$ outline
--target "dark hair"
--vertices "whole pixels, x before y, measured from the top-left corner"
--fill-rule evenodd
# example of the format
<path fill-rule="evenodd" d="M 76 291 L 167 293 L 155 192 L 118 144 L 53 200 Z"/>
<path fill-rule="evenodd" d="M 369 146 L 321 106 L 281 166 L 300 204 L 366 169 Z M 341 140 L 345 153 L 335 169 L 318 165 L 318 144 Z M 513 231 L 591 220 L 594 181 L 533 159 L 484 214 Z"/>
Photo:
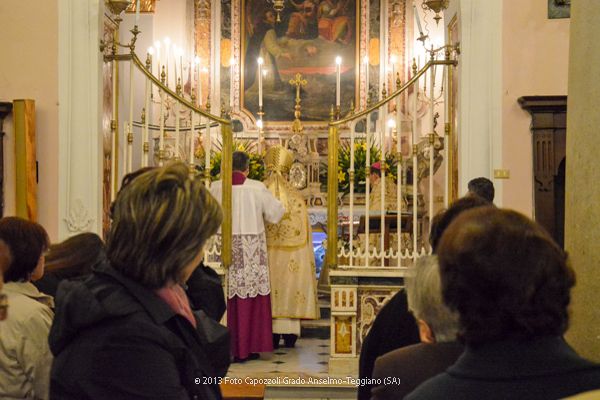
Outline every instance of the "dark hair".
<path fill-rule="evenodd" d="M 115 202 L 113 221 L 107 244 L 107 254 L 112 266 L 126 276 L 151 289 L 163 287 L 168 281 L 181 282 L 185 268 L 196 256 L 210 236 L 216 233 L 222 220 L 221 207 L 199 178 L 190 177 L 188 166 L 182 162 L 175 162 L 164 167 L 154 169 L 143 174 L 135 179 L 121 191 Z"/>
<path fill-rule="evenodd" d="M 488 179 L 484 177 L 475 178 L 468 182 L 468 192 L 475 194 L 492 203 L 495 195 L 495 191 L 493 183 Z"/>
<path fill-rule="evenodd" d="M 234 151 L 232 157 L 232 170 L 235 171 L 240 171 L 242 172 L 248 170 L 249 166 L 249 158 L 248 154 L 242 151 Z"/>
<path fill-rule="evenodd" d="M 48 248 L 49 240 L 47 232 L 40 224 L 17 217 L 5 217 L 0 220 L 0 239 L 4 241 L 9 248 L 12 258 L 7 269 L 4 273 L 4 280 L 7 282 L 29 281 L 31 274 L 35 269 L 44 251 Z"/>
<path fill-rule="evenodd" d="M 463 212 L 473 208 L 485 206 L 494 206 L 480 196 L 467 196 L 460 198 L 453 202 L 448 209 L 441 211 L 432 218 L 429 240 L 433 253 L 436 253 L 437 248 L 442 235 L 451 222 Z"/>
<path fill-rule="evenodd" d="M 51 245 L 45 258 L 46 264 L 46 273 L 50 274 L 60 279 L 72 279 L 90 274 L 93 266 L 99 263 L 106 258 L 105 248 L 102 240 L 96 233 L 86 232 L 71 237 L 58 244 Z"/>
<path fill-rule="evenodd" d="M 150 171 L 156 168 L 152 166 L 148 166 L 146 167 L 142 167 L 135 171 L 129 173 L 123 176 L 119 190 L 114 198 L 118 197 L 119 193 L 127 186 L 137 177 L 141 175 L 146 172 Z M 112 214 L 113 216 L 115 202 L 110 203 L 110 217 L 112 220 Z"/>
<path fill-rule="evenodd" d="M 459 336 L 469 345 L 476 346 L 485 343 L 503 340 L 526 340 L 549 335 L 562 335 L 568 327 L 568 305 L 570 301 L 570 290 L 575 284 L 575 275 L 568 262 L 566 253 L 556 244 L 542 227 L 528 218 L 512 210 L 504 210 L 491 207 L 483 207 L 463 212 L 447 229 L 441 239 L 438 252 L 444 301 L 450 308 L 459 312 L 461 329 Z"/>

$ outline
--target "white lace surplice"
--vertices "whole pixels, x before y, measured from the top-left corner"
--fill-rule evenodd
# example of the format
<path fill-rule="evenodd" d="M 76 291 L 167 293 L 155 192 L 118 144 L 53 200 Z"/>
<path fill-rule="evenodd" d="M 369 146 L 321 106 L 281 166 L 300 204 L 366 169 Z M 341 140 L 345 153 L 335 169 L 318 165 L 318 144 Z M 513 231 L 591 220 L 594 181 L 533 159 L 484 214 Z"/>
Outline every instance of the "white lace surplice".
<path fill-rule="evenodd" d="M 285 211 L 283 206 L 267 189 L 263 183 L 251 179 L 247 179 L 242 185 L 233 185 L 232 190 L 233 259 L 228 271 L 228 299 L 237 296 L 243 299 L 255 297 L 259 295 L 268 295 L 270 291 L 270 283 L 264 221 L 275 223 L 279 222 Z M 211 186 L 211 192 L 216 199 L 221 201 L 222 189 L 221 180 Z"/>

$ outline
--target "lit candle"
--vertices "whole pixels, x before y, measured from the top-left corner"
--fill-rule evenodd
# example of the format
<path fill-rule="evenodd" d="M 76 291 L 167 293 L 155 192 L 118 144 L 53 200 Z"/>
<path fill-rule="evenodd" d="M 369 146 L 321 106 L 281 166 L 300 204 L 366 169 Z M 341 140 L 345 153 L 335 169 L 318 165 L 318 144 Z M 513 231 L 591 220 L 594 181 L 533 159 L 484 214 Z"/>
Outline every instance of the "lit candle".
<path fill-rule="evenodd" d="M 165 48 L 166 56 L 166 85 L 169 86 L 169 70 L 170 46 L 171 42 L 169 37 L 166 37 L 164 40 L 165 45 L 166 49 Z"/>
<path fill-rule="evenodd" d="M 161 72 L 160 64 L 161 60 L 160 59 L 160 49 L 161 45 L 160 41 L 155 41 L 154 46 L 154 47 L 156 50 L 157 68 L 157 75 L 160 80 L 160 70 Z"/>
<path fill-rule="evenodd" d="M 148 128 L 150 116 L 150 99 L 152 87 L 150 81 L 150 79 L 146 79 L 145 86 L 145 100 L 144 111 L 145 109 L 144 127 L 142 128 L 143 140 L 142 138 L 143 143 L 142 147 L 143 151 L 142 156 L 142 167 L 148 166 L 148 155 L 147 151 L 148 137 Z M 152 56 L 154 52 L 153 46 L 148 49 L 148 56 L 150 60 L 150 73 L 152 73 Z"/>
<path fill-rule="evenodd" d="M 182 88 L 183 91 L 184 80 L 183 71 L 183 55 L 184 53 L 183 48 L 178 48 L 179 63 L 180 71 L 180 76 Z"/>
<path fill-rule="evenodd" d="M 194 59 L 195 71 L 194 75 L 197 75 L 197 82 L 196 91 L 198 98 L 198 105 L 200 106 L 202 103 L 202 91 L 201 78 L 200 57 L 196 56 Z"/>
<path fill-rule="evenodd" d="M 174 61 L 174 79 L 175 87 L 177 84 L 178 73 L 177 62 L 177 54 L 178 56 L 177 50 L 177 46 L 175 45 L 173 45 Z"/>
<path fill-rule="evenodd" d="M 422 36 L 422 28 L 418 11 L 415 5 L 413 3 L 414 14 L 415 14 L 418 30 L 420 35 Z"/>
<path fill-rule="evenodd" d="M 195 132 L 196 122 L 195 124 L 196 116 L 196 112 L 192 111 L 191 120 L 191 125 L 189 145 L 190 146 L 189 151 L 189 160 L 190 166 L 194 166 L 194 142 Z"/>
<path fill-rule="evenodd" d="M 392 77 L 390 88 L 390 94 L 396 90 L 395 77 L 395 65 L 397 62 L 397 56 L 393 54 L 390 58 L 391 69 Z"/>
<path fill-rule="evenodd" d="M 365 78 L 366 82 L 365 84 L 366 94 L 366 98 L 368 102 L 369 96 L 369 60 L 368 56 L 365 56 L 363 60 L 364 64 L 365 72 Z"/>
<path fill-rule="evenodd" d="M 135 20 L 135 26 L 138 26 L 140 14 L 140 0 L 137 0 L 136 3 Z"/>
<path fill-rule="evenodd" d="M 258 98 L 259 96 L 258 102 L 259 108 L 262 108 L 263 102 L 263 98 L 262 77 L 262 68 L 264 61 L 262 57 L 257 58 L 258 66 Z"/>
<path fill-rule="evenodd" d="M 336 64 L 336 106 L 338 107 L 340 106 L 340 102 L 341 80 L 341 66 L 342 60 L 340 56 L 337 56 L 335 60 Z"/>
<path fill-rule="evenodd" d="M 210 173 L 210 167 L 211 145 L 211 129 L 210 120 L 206 119 L 205 132 L 206 132 L 203 139 L 203 145 L 205 152 L 205 170 L 209 171 Z M 208 180 L 206 184 L 208 187 Z"/>

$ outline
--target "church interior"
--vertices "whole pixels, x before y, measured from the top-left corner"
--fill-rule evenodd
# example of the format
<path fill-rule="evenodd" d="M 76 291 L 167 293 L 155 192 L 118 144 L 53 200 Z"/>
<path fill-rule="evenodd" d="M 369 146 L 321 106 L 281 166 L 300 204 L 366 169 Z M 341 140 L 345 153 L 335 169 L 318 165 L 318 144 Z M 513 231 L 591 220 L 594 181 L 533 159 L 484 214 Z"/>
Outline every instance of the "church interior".
<path fill-rule="evenodd" d="M 220 234 L 209 241 L 204 262 L 221 276 L 227 292 L 227 269 L 232 262 L 232 152 L 243 151 L 250 155 L 249 178 L 262 181 L 268 178 L 268 150 L 281 145 L 291 155 L 285 168 L 285 183 L 299 196 L 307 225 L 304 241 L 311 246 L 310 261 L 317 313 L 302 321 L 298 342 L 228 368 L 225 398 L 356 398 L 362 345 L 381 308 L 405 285 L 405 278 L 418 258 L 432 253 L 429 237 L 433 216 L 467 193 L 469 180 L 482 176 L 493 182 L 495 206 L 515 210 L 538 222 L 569 255 L 578 279 L 571 298 L 568 342 L 583 356 L 600 363 L 600 314 L 597 306 L 600 223 L 598 172 L 595 141 L 600 121 L 600 84 L 592 78 L 600 73 L 600 11 L 595 0 L 87 0 L 37 1 L 1 0 L 0 19 L 4 38 L 0 43 L 0 216 L 19 216 L 42 224 L 53 244 L 83 232 L 93 232 L 105 239 L 110 231 L 111 207 L 125 175 L 139 169 L 181 161 L 209 187 L 222 178 L 223 223 Z M 305 222 L 289 222 L 291 230 Z M 293 257 L 285 267 L 295 269 Z"/>

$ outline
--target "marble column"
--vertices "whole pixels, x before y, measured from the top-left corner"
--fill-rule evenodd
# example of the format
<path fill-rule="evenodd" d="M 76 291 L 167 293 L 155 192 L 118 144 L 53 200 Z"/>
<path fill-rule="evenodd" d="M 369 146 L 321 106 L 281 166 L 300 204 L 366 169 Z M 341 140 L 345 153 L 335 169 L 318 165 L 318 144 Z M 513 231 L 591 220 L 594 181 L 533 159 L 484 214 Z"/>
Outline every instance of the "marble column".
<path fill-rule="evenodd" d="M 600 120 L 598 105 L 600 101 L 600 82 L 596 79 L 600 74 L 600 11 L 597 0 L 579 0 L 571 2 L 570 44 L 567 119 L 566 186 L 565 246 L 577 275 L 577 282 L 572 294 L 572 313 L 570 329 L 567 333 L 567 339 L 582 356 L 593 360 L 600 361 L 600 271 L 600 248 L 598 243 L 600 239 L 600 183 L 600 176 L 598 147 Z"/>

